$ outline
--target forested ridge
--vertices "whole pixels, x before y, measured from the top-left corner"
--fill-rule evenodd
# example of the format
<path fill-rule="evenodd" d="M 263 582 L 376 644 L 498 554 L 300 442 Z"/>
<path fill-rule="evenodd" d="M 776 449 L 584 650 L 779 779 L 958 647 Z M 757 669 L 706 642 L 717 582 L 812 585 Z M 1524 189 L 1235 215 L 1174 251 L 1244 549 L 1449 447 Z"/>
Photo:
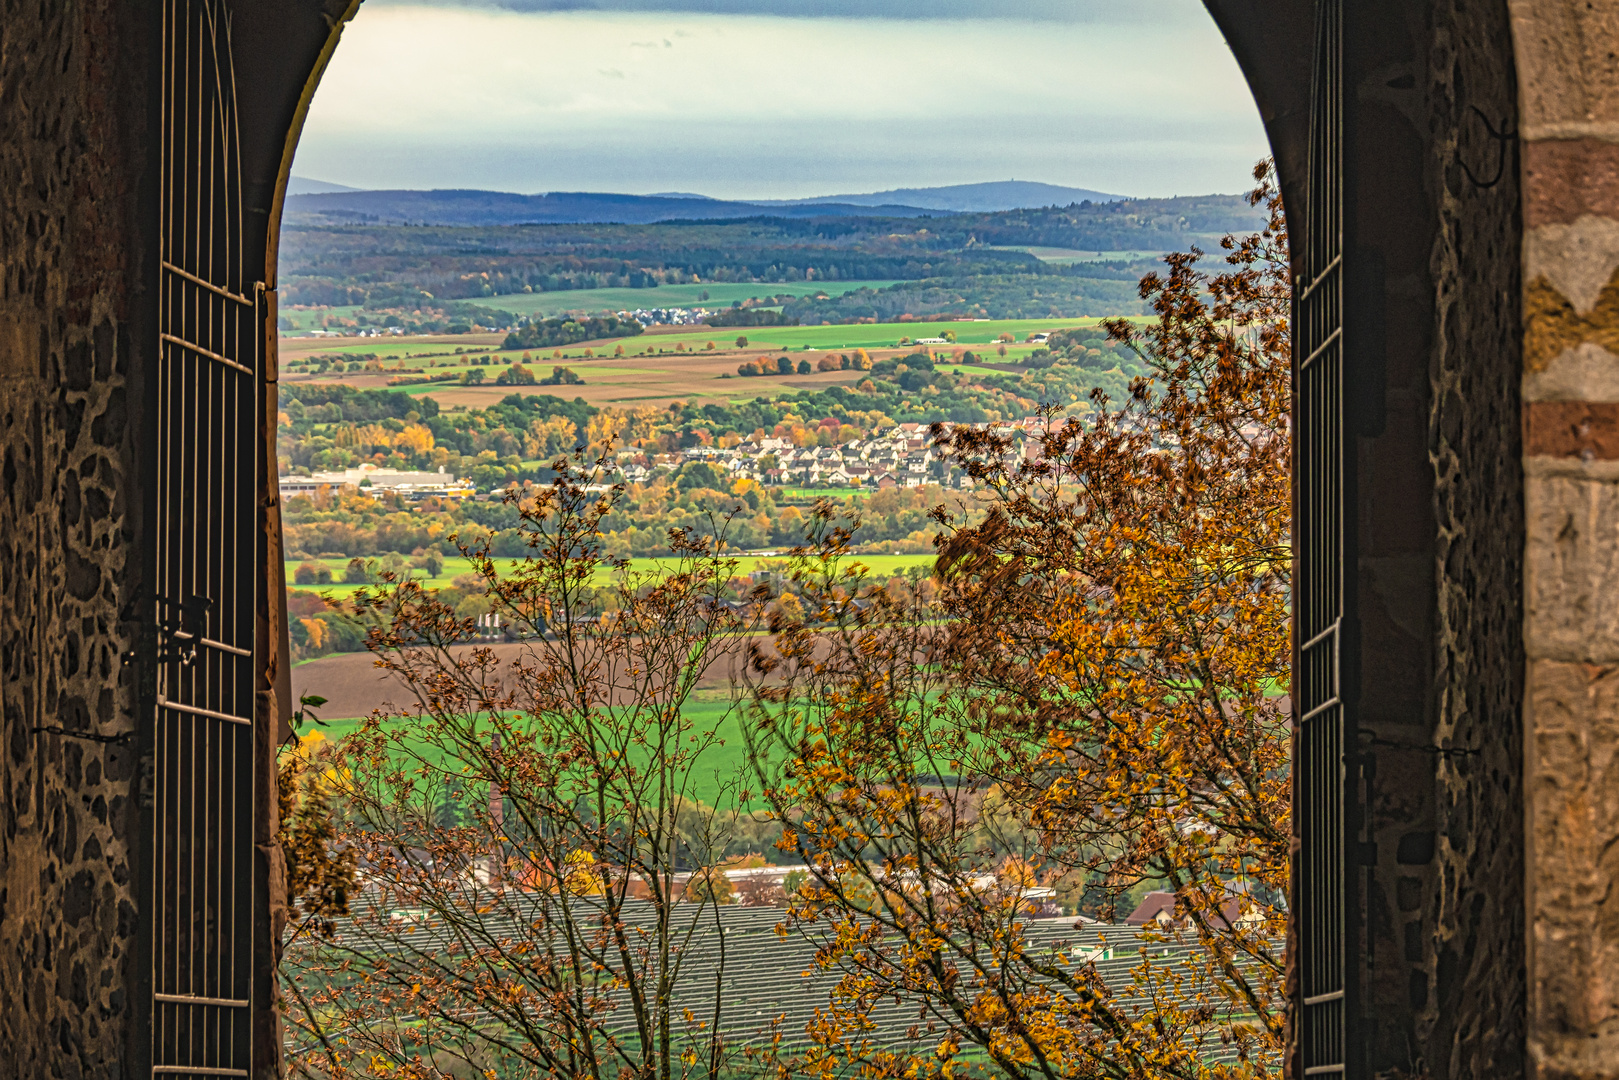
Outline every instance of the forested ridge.
<path fill-rule="evenodd" d="M 953 278 L 984 274 L 1053 275 L 1136 280 L 1140 273 L 1095 264 L 1057 265 L 1007 247 L 1050 247 L 1092 252 L 1164 251 L 1199 243 L 1212 248 L 1215 234 L 1253 227 L 1257 217 L 1239 196 L 1203 196 L 909 218 L 869 217 L 755 218 L 727 221 L 685 221 L 632 225 L 596 224 L 465 227 L 377 225 L 290 225 L 284 228 L 281 253 L 282 297 L 284 304 L 364 304 L 380 308 L 493 297 L 515 293 L 610 287 L 648 288 L 648 304 L 656 303 L 656 285 L 692 282 L 773 282 L 825 280 L 830 292 L 838 281 Z"/>

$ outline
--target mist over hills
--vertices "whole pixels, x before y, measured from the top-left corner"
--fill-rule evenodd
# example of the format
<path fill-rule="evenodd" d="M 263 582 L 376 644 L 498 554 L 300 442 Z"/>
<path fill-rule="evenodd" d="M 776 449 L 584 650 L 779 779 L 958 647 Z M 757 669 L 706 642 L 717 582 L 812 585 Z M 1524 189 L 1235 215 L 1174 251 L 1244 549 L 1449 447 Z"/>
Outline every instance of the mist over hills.
<path fill-rule="evenodd" d="M 1008 180 L 1001 181 L 922 188 L 902 188 L 867 194 L 850 194 L 791 200 L 756 200 L 763 205 L 811 205 L 837 203 L 868 207 L 883 205 L 901 205 L 937 211 L 975 213 L 1069 205 L 1085 202 L 1097 203 L 1123 201 L 1127 196 L 1030 181 Z"/>
<path fill-rule="evenodd" d="M 947 213 L 976 213 L 1119 201 L 1125 197 L 1083 189 L 1024 181 L 1005 181 L 790 200 L 734 201 L 683 193 L 648 195 L 582 192 L 555 192 L 533 195 L 465 189 L 365 191 L 293 176 L 289 184 L 286 217 L 288 224 L 315 225 L 328 224 L 487 226 L 535 224 L 645 224 L 665 221 L 734 219 L 764 216 L 783 218 L 830 217 L 913 217 Z"/>
<path fill-rule="evenodd" d="M 646 224 L 669 221 L 732 219 L 766 216 L 784 218 L 855 216 L 914 217 L 937 212 L 917 207 L 820 204 L 801 206 L 771 206 L 694 197 L 645 196 L 609 193 L 557 192 L 534 195 L 461 189 L 421 191 L 410 190 L 331 192 L 289 195 L 284 218 L 289 224 L 487 226 L 546 224 Z"/>
<path fill-rule="evenodd" d="M 363 190 L 349 186 L 305 177 L 290 176 L 286 194 L 290 196 L 344 192 L 352 192 Z"/>

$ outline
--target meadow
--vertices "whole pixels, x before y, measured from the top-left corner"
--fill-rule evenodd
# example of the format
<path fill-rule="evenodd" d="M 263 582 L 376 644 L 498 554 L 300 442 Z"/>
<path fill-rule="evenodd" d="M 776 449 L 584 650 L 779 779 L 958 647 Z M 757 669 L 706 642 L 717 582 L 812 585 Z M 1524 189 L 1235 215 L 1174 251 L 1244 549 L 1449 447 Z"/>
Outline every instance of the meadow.
<path fill-rule="evenodd" d="M 514 293 L 472 299 L 477 306 L 519 317 L 548 317 L 574 312 L 596 314 L 647 308 L 723 308 L 735 303 L 785 296 L 802 297 L 825 293 L 833 296 L 864 288 L 879 290 L 898 283 L 893 279 L 874 280 L 731 283 L 665 284 L 650 288 L 603 288 Z M 320 328 L 322 317 L 329 316 L 336 320 L 353 319 L 364 312 L 375 317 L 378 313 L 357 305 L 280 309 L 277 315 L 292 325 L 283 332 L 301 334 Z"/>
<path fill-rule="evenodd" d="M 1070 328 L 1096 326 L 1102 319 L 1095 317 L 1063 318 L 1000 320 L 951 320 L 788 327 L 712 328 L 694 332 L 683 329 L 646 336 L 655 346 L 667 348 L 676 343 L 690 345 L 711 339 L 718 333 L 747 336 L 750 349 L 798 351 L 864 348 L 871 349 L 901 349 L 900 340 L 943 336 L 947 332 L 955 333 L 958 347 L 993 345 L 1002 334 L 1010 333 L 1019 344 L 1030 334 Z"/>
<path fill-rule="evenodd" d="M 295 574 L 302 561 L 289 561 L 285 564 L 288 589 L 310 591 L 345 599 L 363 586 L 341 582 L 350 560 L 346 558 L 316 558 L 307 562 L 330 569 L 335 580 L 330 584 L 302 585 L 295 583 Z M 920 567 L 930 570 L 935 558 L 931 553 L 918 554 L 880 554 L 851 556 L 850 562 L 862 564 L 872 576 L 884 579 L 904 573 L 911 568 Z M 455 578 L 472 572 L 472 562 L 461 556 L 446 558 L 438 576 L 426 577 L 421 569 L 413 571 L 416 580 L 428 588 L 451 587 Z M 648 575 L 667 571 L 677 563 L 673 558 L 646 557 L 630 559 L 629 574 Z M 738 555 L 736 574 L 743 575 L 764 568 L 767 563 L 780 567 L 785 558 L 785 553 L 779 555 Z M 595 573 L 594 584 L 604 586 L 612 583 L 616 572 L 602 566 Z M 520 560 L 497 560 L 510 573 Z M 851 492 L 827 490 L 825 494 L 847 496 Z"/>
<path fill-rule="evenodd" d="M 1060 265 L 1069 265 L 1077 263 L 1126 262 L 1161 259 L 1168 252 L 1162 251 L 1093 251 L 1059 247 L 1006 245 L 993 245 L 992 250 L 1022 251 L 1032 255 L 1044 262 Z"/>
<path fill-rule="evenodd" d="M 361 305 L 343 306 L 299 309 L 285 308 L 278 310 L 278 318 L 292 325 L 294 332 L 300 333 L 320 328 L 320 320 L 327 315 L 335 319 L 352 319 L 365 310 Z"/>
<path fill-rule="evenodd" d="M 822 292 L 833 295 L 862 288 L 881 289 L 896 283 L 893 279 L 865 281 L 835 281 L 728 283 L 663 284 L 652 288 L 606 288 L 506 294 L 478 299 L 480 306 L 521 316 L 539 315 L 548 317 L 568 312 L 600 313 L 647 308 L 694 307 L 728 307 L 734 302 L 782 296 L 813 296 Z"/>
<path fill-rule="evenodd" d="M 782 487 L 782 497 L 788 501 L 799 501 L 810 502 L 823 497 L 835 499 L 844 499 L 855 493 L 854 489 L 848 488 L 829 488 L 793 487 Z"/>
<path fill-rule="evenodd" d="M 746 777 L 747 755 L 743 710 L 734 703 L 730 691 L 725 689 L 697 690 L 681 710 L 682 717 L 693 726 L 693 733 L 712 730 L 719 740 L 702 754 L 691 773 L 691 795 L 706 805 L 725 808 L 734 803 L 738 783 Z M 307 747 L 318 741 L 336 742 L 357 731 L 365 721 L 360 717 L 321 717 L 317 723 L 306 725 L 301 733 Z M 437 767 L 459 768 L 440 748 L 418 745 L 413 752 Z M 299 682 L 309 682 L 308 690 L 318 690 L 322 660 L 306 661 L 298 670 Z M 395 720 L 393 724 L 405 724 L 409 721 Z"/>

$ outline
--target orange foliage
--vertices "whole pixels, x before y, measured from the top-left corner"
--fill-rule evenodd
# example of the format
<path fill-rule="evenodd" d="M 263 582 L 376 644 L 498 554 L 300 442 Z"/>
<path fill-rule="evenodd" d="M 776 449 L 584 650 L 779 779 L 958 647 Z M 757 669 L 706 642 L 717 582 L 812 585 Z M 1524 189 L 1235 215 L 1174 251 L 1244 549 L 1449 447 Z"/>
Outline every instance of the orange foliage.
<path fill-rule="evenodd" d="M 821 506 L 813 545 L 793 572 L 805 614 L 753 652 L 755 781 L 790 826 L 782 843 L 805 859 L 812 880 L 791 909 L 794 922 L 821 942 L 819 962 L 843 973 L 839 994 L 818 1025 L 808 1073 L 871 1076 L 951 1076 L 963 1047 L 975 1047 L 1005 1077 L 1229 1078 L 1280 1075 L 1283 1028 L 1283 947 L 1290 825 L 1287 693 L 1290 661 L 1289 304 L 1285 226 L 1268 163 L 1260 165 L 1254 199 L 1272 211 L 1261 234 L 1225 241 L 1227 268 L 1205 274 L 1199 252 L 1173 255 L 1140 285 L 1159 319 L 1143 330 L 1120 320 L 1108 328 L 1153 367 L 1122 404 L 1096 393 L 1087 425 L 1048 413 L 1040 454 L 1020 459 L 1010 439 L 981 431 L 934 432 L 941 447 L 973 475 L 990 504 L 977 525 L 934 512 L 944 529 L 934 592 L 874 585 L 846 558 L 850 527 Z M 1026 939 L 1030 907 L 1063 902 L 1107 923 L 1123 919 L 1127 897 L 1149 887 L 1175 893 L 1176 919 L 1150 933 L 1117 927 L 1108 943 L 1142 951 L 1140 965 L 1104 984 L 1080 931 L 1058 949 Z M 929 1019 L 911 1048 L 880 1050 L 863 1033 L 871 1009 L 897 997 Z"/>

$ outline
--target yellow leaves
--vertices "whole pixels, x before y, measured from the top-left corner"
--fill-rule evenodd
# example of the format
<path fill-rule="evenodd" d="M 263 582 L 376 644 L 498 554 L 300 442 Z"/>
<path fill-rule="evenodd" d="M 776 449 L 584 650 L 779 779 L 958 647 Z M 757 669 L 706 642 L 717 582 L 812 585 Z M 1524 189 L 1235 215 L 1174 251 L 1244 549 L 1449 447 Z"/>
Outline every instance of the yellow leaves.
<path fill-rule="evenodd" d="M 431 431 L 424 425 L 414 423 L 405 425 L 404 430 L 395 437 L 394 446 L 407 449 L 419 454 L 424 454 L 432 450 L 434 446 L 434 437 Z"/>
<path fill-rule="evenodd" d="M 329 629 L 327 623 L 323 620 L 312 618 L 300 618 L 299 622 L 307 634 L 310 648 L 318 652 L 325 650 Z"/>
<path fill-rule="evenodd" d="M 364 457 L 377 450 L 395 448 L 407 450 L 419 454 L 426 454 L 433 450 L 435 443 L 432 433 L 426 426 L 418 423 L 405 424 L 401 431 L 395 432 L 380 424 L 349 424 L 335 425 L 332 432 L 335 446 L 356 449 Z"/>
<path fill-rule="evenodd" d="M 564 861 L 563 888 L 568 894 L 576 896 L 600 896 L 605 892 L 602 876 L 596 865 L 596 858 L 592 852 L 582 849 L 575 849 L 568 852 Z"/>
<path fill-rule="evenodd" d="M 826 1044 L 863 1054 L 861 1009 L 880 998 L 923 999 L 1003 1064 L 1037 1060 L 1048 1075 L 1088 1078 L 1105 1067 L 1142 1080 L 1201 1073 L 1197 1042 L 1247 1012 L 1264 1032 L 1279 1030 L 1281 933 L 1288 843 L 1287 717 L 1279 702 L 1288 672 L 1289 520 L 1286 265 L 1281 261 L 1204 276 L 1193 256 L 1172 256 L 1165 273 L 1143 285 L 1161 320 L 1128 332 L 1156 371 L 1123 408 L 1098 409 L 1046 442 L 1043 470 L 1004 475 L 985 492 L 992 505 L 980 524 L 953 522 L 933 593 L 911 610 L 866 592 L 873 609 L 822 639 L 831 650 L 780 670 L 800 714 L 778 717 L 793 770 L 770 788 L 794 824 L 783 845 L 815 865 L 824 884 L 794 911 L 826 934 L 822 963 L 845 962 L 847 1011 L 827 1015 Z M 1091 963 L 1053 960 L 1025 942 L 1020 924 L 1036 901 L 1097 914 L 1149 886 L 1175 894 L 1173 926 L 1157 936 L 1195 946 L 1186 961 L 1144 957 L 1137 971 L 1104 985 Z M 940 1075 L 940 1053 L 868 1054 L 863 1075 Z M 950 447 L 997 459 L 1017 450 L 991 433 L 951 432 Z M 1267 1033 L 1247 1048 L 1258 1075 L 1276 1067 L 1279 1044 Z M 824 587 L 803 590 L 807 610 L 838 611 Z M 951 949 L 949 980 L 937 961 Z"/>
<path fill-rule="evenodd" d="M 1025 858 L 1015 855 L 1008 855 L 995 872 L 998 883 L 1007 888 L 1020 890 L 1033 888 L 1038 885 L 1038 874 L 1033 865 Z"/>

